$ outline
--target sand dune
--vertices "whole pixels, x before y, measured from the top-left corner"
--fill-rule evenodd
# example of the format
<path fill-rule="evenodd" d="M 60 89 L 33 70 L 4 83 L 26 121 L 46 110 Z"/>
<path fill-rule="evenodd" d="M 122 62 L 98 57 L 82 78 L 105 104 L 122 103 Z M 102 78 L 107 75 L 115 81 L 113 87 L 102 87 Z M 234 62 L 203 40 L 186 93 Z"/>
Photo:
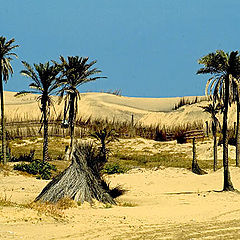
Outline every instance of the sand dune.
<path fill-rule="evenodd" d="M 88 117 L 122 121 L 131 121 L 133 114 L 135 123 L 139 122 L 146 125 L 157 125 L 157 124 L 169 126 L 178 125 L 195 121 L 200 121 L 205 122 L 206 120 L 210 120 L 210 114 L 204 113 L 200 107 L 207 104 L 207 102 L 203 102 L 191 105 L 184 106 L 177 110 L 173 111 L 172 108 L 178 103 L 180 99 L 179 97 L 173 98 L 142 98 L 118 96 L 112 94 L 102 93 L 82 93 L 78 108 L 79 110 L 78 117 L 88 118 Z M 30 94 L 22 97 L 14 97 L 15 93 L 13 92 L 5 92 L 6 112 L 7 121 L 25 120 L 38 119 L 40 118 L 40 111 L 37 102 L 36 104 L 37 95 Z M 63 102 L 59 106 L 57 97 L 53 97 L 55 102 L 55 108 L 56 112 L 52 110 L 51 115 L 53 119 L 63 114 Z M 232 123 L 235 119 L 235 108 L 232 108 L 231 114 L 229 120 L 234 119 Z M 193 99 L 196 97 L 187 97 Z"/>

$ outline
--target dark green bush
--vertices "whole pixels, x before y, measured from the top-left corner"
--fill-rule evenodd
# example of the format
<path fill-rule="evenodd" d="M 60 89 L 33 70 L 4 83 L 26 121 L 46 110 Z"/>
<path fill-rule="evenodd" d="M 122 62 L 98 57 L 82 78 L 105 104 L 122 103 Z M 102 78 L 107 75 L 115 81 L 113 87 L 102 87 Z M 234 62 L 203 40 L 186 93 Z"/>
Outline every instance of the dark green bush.
<path fill-rule="evenodd" d="M 33 175 L 37 175 L 37 178 L 40 179 L 46 179 L 46 180 L 50 179 L 52 175 L 52 171 L 56 171 L 56 169 L 55 165 L 53 165 L 47 162 L 44 162 L 39 160 L 35 160 L 28 164 L 24 163 L 22 163 L 14 165 L 14 170 L 16 170 L 26 172 Z"/>
<path fill-rule="evenodd" d="M 104 173 L 109 174 L 122 173 L 126 173 L 129 169 L 126 167 L 124 167 L 120 165 L 117 163 L 108 163 L 103 167 L 105 168 L 101 171 Z"/>

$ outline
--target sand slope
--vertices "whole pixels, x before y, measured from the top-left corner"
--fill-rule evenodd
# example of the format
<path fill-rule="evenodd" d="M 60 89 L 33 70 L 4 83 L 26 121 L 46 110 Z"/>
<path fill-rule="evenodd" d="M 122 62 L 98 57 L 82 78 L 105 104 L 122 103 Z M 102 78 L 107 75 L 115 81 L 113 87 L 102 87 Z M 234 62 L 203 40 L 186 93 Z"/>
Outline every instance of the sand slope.
<path fill-rule="evenodd" d="M 78 108 L 79 110 L 78 117 L 88 118 L 88 117 L 112 120 L 125 121 L 131 121 L 133 114 L 135 123 L 139 122 L 146 125 L 156 125 L 158 124 L 168 126 L 173 126 L 189 123 L 210 121 L 210 115 L 203 112 L 200 106 L 204 106 L 208 102 L 203 102 L 191 105 L 184 106 L 177 110 L 173 111 L 172 108 L 179 102 L 180 98 L 141 98 L 118 96 L 112 94 L 102 93 L 82 93 Z M 6 112 L 7 121 L 27 120 L 40 119 L 40 111 L 36 100 L 38 96 L 30 94 L 23 97 L 14 97 L 15 93 L 13 92 L 5 92 Z M 63 101 L 59 106 L 57 97 L 53 97 L 55 104 L 55 110 L 57 111 L 52 110 L 51 113 L 52 118 L 56 118 L 63 113 Z M 233 106 L 230 111 L 229 120 L 232 125 L 235 120 L 235 106 Z M 193 99 L 196 97 L 187 97 Z"/>

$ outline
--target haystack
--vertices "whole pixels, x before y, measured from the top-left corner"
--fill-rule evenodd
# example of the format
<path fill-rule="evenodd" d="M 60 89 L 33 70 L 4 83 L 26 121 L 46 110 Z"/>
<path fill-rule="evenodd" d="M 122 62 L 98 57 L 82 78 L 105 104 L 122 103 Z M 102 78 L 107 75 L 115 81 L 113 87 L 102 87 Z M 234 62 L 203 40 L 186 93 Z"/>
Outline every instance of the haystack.
<path fill-rule="evenodd" d="M 85 201 L 92 203 L 93 199 L 105 203 L 115 204 L 115 202 L 111 196 L 102 188 L 101 180 L 88 165 L 87 160 L 87 156 L 81 148 L 77 148 L 73 151 L 72 158 L 72 162 L 70 166 L 64 171 L 56 177 L 46 186 L 35 200 L 35 201 L 50 202 L 54 203 L 62 198 L 67 197 L 81 203 Z"/>

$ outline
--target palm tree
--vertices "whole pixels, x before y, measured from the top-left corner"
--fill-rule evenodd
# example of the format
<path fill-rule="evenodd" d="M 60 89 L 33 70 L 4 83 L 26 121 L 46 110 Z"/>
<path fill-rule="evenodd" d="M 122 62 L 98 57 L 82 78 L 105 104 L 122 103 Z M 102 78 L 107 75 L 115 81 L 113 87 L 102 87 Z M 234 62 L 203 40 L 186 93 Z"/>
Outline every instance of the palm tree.
<path fill-rule="evenodd" d="M 15 56 L 17 59 L 17 55 L 15 53 L 11 52 L 14 48 L 19 47 L 19 45 L 12 45 L 15 41 L 14 37 L 8 41 L 7 41 L 5 37 L 1 36 L 0 37 L 0 78 L 1 76 L 0 83 L 0 88 L 1 108 L 1 125 L 2 135 L 1 133 L 2 141 L 2 150 L 3 162 L 5 165 L 6 161 L 6 131 L 5 126 L 4 107 L 3 88 L 3 81 L 6 83 L 10 77 L 8 76 L 13 74 L 13 69 L 10 63 L 11 59 L 12 60 L 11 56 Z"/>
<path fill-rule="evenodd" d="M 42 113 L 41 120 L 42 125 L 43 123 L 44 130 L 43 153 L 43 162 L 48 160 L 48 121 L 50 114 L 50 107 L 53 106 L 53 101 L 51 96 L 58 87 L 57 80 L 57 76 L 60 72 L 60 68 L 57 64 L 51 65 L 48 62 L 44 64 L 40 63 L 41 64 L 34 64 L 35 71 L 27 62 L 22 62 L 26 69 L 21 71 L 21 74 L 26 76 L 30 78 L 33 82 L 29 84 L 29 88 L 35 89 L 30 91 L 22 91 L 16 94 L 17 96 L 30 93 L 41 94 L 36 100 L 40 103 L 39 107 Z"/>
<path fill-rule="evenodd" d="M 239 165 L 240 148 L 240 123 L 239 119 L 240 115 L 239 117 L 240 113 L 240 103 L 239 96 L 236 104 L 237 106 L 237 120 L 236 135 L 236 167 L 240 166 Z"/>
<path fill-rule="evenodd" d="M 224 182 L 223 191 L 233 191 L 234 189 L 233 185 L 231 181 L 228 163 L 228 123 L 227 125 L 229 103 L 231 103 L 233 98 L 232 90 L 233 84 L 238 78 L 240 74 L 240 58 L 237 51 L 232 51 L 230 54 L 226 53 L 222 50 L 218 50 L 214 53 L 211 53 L 199 59 L 199 64 L 203 64 L 205 66 L 197 71 L 197 74 L 211 74 L 214 76 L 207 81 L 206 89 L 210 89 L 210 94 L 213 94 L 213 99 L 215 102 L 219 101 L 223 101 L 223 124 L 222 128 L 223 138 L 223 156 L 224 178 Z"/>
<path fill-rule="evenodd" d="M 237 80 L 233 82 L 233 101 L 236 102 L 237 114 L 237 121 L 236 119 L 237 124 L 236 129 L 235 139 L 236 149 L 236 167 L 240 166 L 239 165 L 240 147 L 240 114 L 240 91 L 239 86 L 240 82 L 239 79 L 235 79 Z"/>
<path fill-rule="evenodd" d="M 106 146 L 111 142 L 116 141 L 118 141 L 118 135 L 115 131 L 114 129 L 107 127 L 98 127 L 89 135 L 99 141 L 101 145 L 99 153 L 98 165 L 97 172 L 100 172 L 103 168 L 104 166 L 107 161 L 107 154 L 109 151 Z"/>
<path fill-rule="evenodd" d="M 77 88 L 83 84 L 92 81 L 94 81 L 100 78 L 107 78 L 98 76 L 94 77 L 91 77 L 92 75 L 101 73 L 101 71 L 96 68 L 91 68 L 96 62 L 96 60 L 92 61 L 93 62 L 87 63 L 89 58 L 87 57 L 71 56 L 66 60 L 64 57 L 60 56 L 62 71 L 61 80 L 59 81 L 63 88 L 59 91 L 60 99 L 63 99 L 65 93 L 64 121 L 64 123 L 67 122 L 65 118 L 68 112 L 69 119 L 68 117 L 68 122 L 70 126 L 70 135 L 71 139 L 70 148 L 71 150 L 73 146 L 74 136 L 74 129 L 77 111 L 78 111 L 78 100 L 80 100 L 80 93 Z"/>
<path fill-rule="evenodd" d="M 217 169 L 217 127 L 220 126 L 220 123 L 216 116 L 217 114 L 221 109 L 221 104 L 219 103 L 216 105 L 214 101 L 213 101 L 212 105 L 211 103 L 206 106 L 204 106 L 200 107 L 204 109 L 204 112 L 211 114 L 212 122 L 212 130 L 214 141 L 214 148 L 213 146 L 214 152 L 214 161 L 213 168 L 215 172 Z"/>

